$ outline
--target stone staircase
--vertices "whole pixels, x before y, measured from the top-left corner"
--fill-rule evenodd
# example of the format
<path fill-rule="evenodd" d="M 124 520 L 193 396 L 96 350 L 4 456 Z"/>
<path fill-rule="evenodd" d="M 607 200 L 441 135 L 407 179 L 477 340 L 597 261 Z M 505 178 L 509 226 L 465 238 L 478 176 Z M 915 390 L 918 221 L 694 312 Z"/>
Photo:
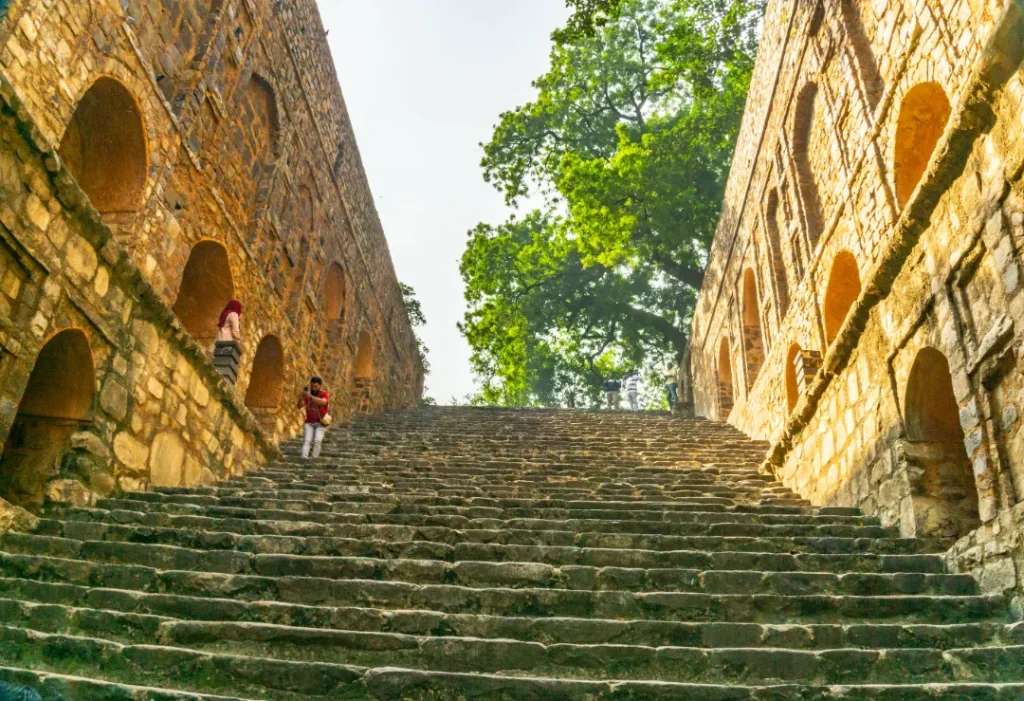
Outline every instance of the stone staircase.
<path fill-rule="evenodd" d="M 1024 699 L 1024 627 L 1011 623 L 1003 597 L 981 595 L 971 577 L 946 573 L 941 555 L 948 542 L 905 538 L 850 509 L 812 508 L 755 470 L 766 448 L 721 423 L 640 414 L 468 409 L 425 409 L 373 418 L 330 431 L 321 460 L 303 463 L 290 442 L 282 462 L 214 488 L 164 489 L 103 500 L 93 508 L 49 508 L 33 534 L 9 533 L 0 540 L 0 680 L 34 686 L 46 700 L 197 699 L 631 700 L 758 701 L 813 700 Z"/>

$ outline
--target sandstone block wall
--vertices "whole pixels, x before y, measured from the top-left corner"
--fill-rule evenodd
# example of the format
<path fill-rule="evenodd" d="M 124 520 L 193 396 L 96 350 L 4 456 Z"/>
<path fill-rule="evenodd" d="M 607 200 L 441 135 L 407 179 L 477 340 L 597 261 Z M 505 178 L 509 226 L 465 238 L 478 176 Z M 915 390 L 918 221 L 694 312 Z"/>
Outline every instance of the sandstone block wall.
<path fill-rule="evenodd" d="M 117 488 L 206 483 L 265 460 L 301 423 L 294 399 L 312 372 L 324 376 L 336 417 L 415 404 L 422 390 L 422 367 L 313 0 L 16 0 L 0 5 L 0 432 L 5 441 L 0 496 L 31 506 L 49 496 L 82 499 Z M 209 357 L 219 311 L 232 296 L 243 302 L 243 339 L 238 384 L 225 383 L 215 371 Z"/>
<path fill-rule="evenodd" d="M 769 2 L 765 33 L 721 221 L 693 326 L 693 366 L 697 413 L 726 419 L 751 435 L 773 443 L 766 463 L 787 485 L 818 504 L 858 506 L 911 534 L 949 537 L 951 562 L 980 576 L 987 589 L 1020 591 L 1024 575 L 1024 505 L 1023 359 L 1024 315 L 1021 274 L 1024 263 L 1024 8 L 1015 0 L 926 0 L 901 4 L 850 0 Z"/>

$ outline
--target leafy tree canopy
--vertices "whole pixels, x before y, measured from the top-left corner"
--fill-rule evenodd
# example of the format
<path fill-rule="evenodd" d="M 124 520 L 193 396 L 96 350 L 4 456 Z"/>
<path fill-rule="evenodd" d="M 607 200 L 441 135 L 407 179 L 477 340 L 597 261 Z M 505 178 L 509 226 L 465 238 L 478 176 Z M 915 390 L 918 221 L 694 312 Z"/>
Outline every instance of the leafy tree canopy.
<path fill-rule="evenodd" d="M 554 38 L 560 42 L 568 42 L 583 36 L 591 36 L 599 26 L 603 26 L 616 15 L 622 0 L 567 0 L 566 5 L 574 10 L 565 27 L 556 31 Z"/>
<path fill-rule="evenodd" d="M 473 367 L 483 381 L 480 402 L 512 405 L 559 404 L 570 395 L 595 401 L 601 379 L 681 353 L 686 344 L 686 332 L 717 221 L 753 64 L 763 0 L 579 0 L 578 9 L 597 8 L 606 22 L 556 35 L 548 72 L 536 80 L 537 99 L 501 115 L 490 142 L 484 145 L 483 174 L 519 212 L 503 225 L 480 224 L 471 232 L 461 265 L 469 308 L 461 328 L 473 348 Z"/>

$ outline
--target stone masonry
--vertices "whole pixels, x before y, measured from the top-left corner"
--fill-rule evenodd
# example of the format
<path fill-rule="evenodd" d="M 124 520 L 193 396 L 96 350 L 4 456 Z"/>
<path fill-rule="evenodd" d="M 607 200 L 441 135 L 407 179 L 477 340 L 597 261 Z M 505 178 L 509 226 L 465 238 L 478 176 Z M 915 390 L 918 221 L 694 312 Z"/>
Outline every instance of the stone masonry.
<path fill-rule="evenodd" d="M 857 0 L 772 0 L 721 219 L 693 325 L 692 365 L 697 413 L 724 419 L 770 446 L 764 468 L 815 506 L 857 507 L 906 535 L 954 538 L 948 557 L 954 568 L 977 575 L 985 591 L 1015 594 L 1015 614 L 1024 615 L 1024 277 L 1024 5 L 1018 0 L 918 0 L 910 3 Z"/>
<path fill-rule="evenodd" d="M 422 367 L 313 0 L 14 0 L 0 3 L 0 438 L 4 438 L 0 498 L 34 510 L 46 499 L 84 504 L 121 490 L 208 484 L 266 462 L 302 421 L 293 404 L 310 373 L 324 376 L 339 421 L 357 412 L 412 406 L 422 390 Z M 235 386 L 222 380 L 210 361 L 218 314 L 231 297 L 243 303 L 240 375 Z M 26 518 L 17 511 L 3 522 Z"/>
<path fill-rule="evenodd" d="M 1024 697 L 1024 624 L 1011 622 L 1005 596 L 980 593 L 972 576 L 948 573 L 943 556 L 951 538 L 907 538 L 853 508 L 811 507 L 758 470 L 766 448 L 724 423 L 639 413 L 429 408 L 363 419 L 329 433 L 321 460 L 300 461 L 295 443 L 285 444 L 283 460 L 212 487 L 165 487 L 103 499 L 91 507 L 49 506 L 33 531 L 0 536 L 0 680 L 32 686 L 48 701 L 225 701 L 229 699 L 429 701 L 1018 701 Z"/>

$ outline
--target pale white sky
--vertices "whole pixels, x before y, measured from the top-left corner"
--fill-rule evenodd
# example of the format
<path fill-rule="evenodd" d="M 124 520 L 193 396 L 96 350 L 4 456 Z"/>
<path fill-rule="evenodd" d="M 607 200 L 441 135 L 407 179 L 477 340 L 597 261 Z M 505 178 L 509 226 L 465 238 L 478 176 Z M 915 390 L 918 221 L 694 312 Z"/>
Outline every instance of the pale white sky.
<path fill-rule="evenodd" d="M 416 289 L 429 323 L 421 332 L 431 351 L 427 393 L 443 404 L 473 391 L 468 347 L 455 326 L 465 311 L 458 265 L 468 230 L 480 221 L 502 222 L 508 213 L 499 193 L 483 181 L 479 165 L 481 153 L 478 143 L 487 141 L 499 114 L 534 97 L 531 81 L 546 71 L 551 32 L 569 16 L 563 0 L 318 0 L 332 53 L 399 278 Z"/>

